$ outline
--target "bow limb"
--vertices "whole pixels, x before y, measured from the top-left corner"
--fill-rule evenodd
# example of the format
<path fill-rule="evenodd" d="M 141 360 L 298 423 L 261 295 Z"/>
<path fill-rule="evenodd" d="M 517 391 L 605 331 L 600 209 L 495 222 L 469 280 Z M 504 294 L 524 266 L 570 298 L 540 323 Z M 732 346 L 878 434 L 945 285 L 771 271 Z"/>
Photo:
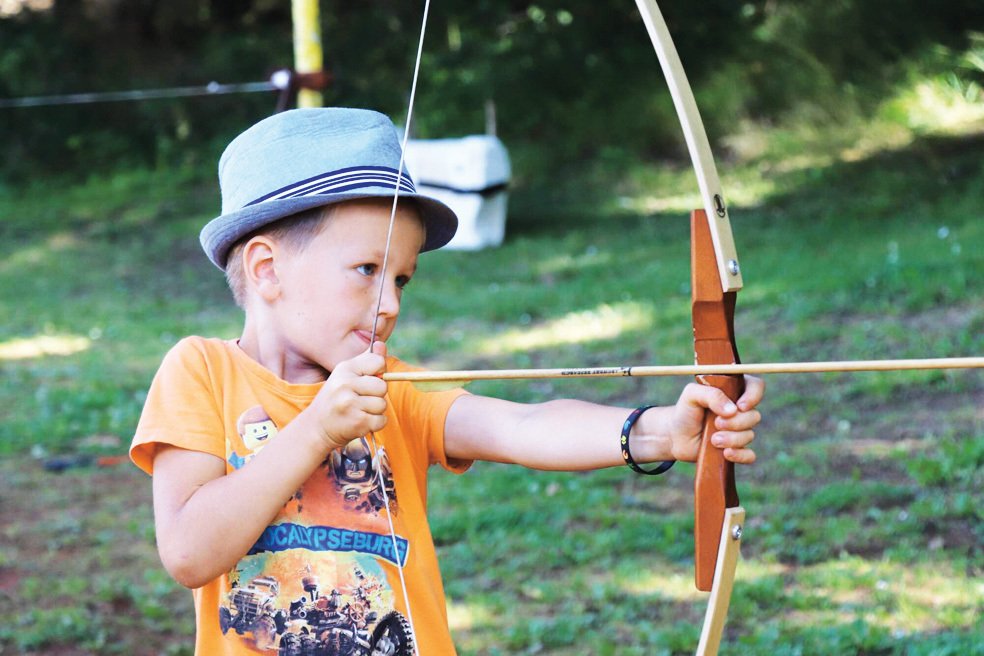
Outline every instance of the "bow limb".
<path fill-rule="evenodd" d="M 725 522 L 720 541 L 713 586 L 709 598 L 703 626 L 695 656 L 714 656 L 718 650 L 726 619 L 739 552 L 740 541 L 745 514 L 743 507 L 727 508 L 725 515 Z"/>
<path fill-rule="evenodd" d="M 661 64 L 682 128 L 698 182 L 706 215 L 711 218 L 710 229 L 714 247 L 715 259 L 723 290 L 736 291 L 742 287 L 742 279 L 728 213 L 711 150 L 693 93 L 665 22 L 655 0 L 635 0 Z"/>

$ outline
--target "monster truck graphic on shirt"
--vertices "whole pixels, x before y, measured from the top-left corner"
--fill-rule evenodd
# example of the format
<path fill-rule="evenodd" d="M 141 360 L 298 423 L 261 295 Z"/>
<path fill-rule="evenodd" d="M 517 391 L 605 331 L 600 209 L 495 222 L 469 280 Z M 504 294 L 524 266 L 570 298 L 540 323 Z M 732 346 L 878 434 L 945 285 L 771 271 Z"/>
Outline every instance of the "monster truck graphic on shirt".
<path fill-rule="evenodd" d="M 231 631 L 243 636 L 245 642 L 259 652 L 277 651 L 278 656 L 410 656 L 414 653 L 412 633 L 408 621 L 399 611 L 389 611 L 381 617 L 373 608 L 384 587 L 378 579 L 356 569 L 357 584 L 343 591 L 334 589 L 323 595 L 317 577 L 308 573 L 300 578 L 304 594 L 289 602 L 286 608 L 278 606 L 279 582 L 273 577 L 257 577 L 244 587 L 234 587 L 227 595 L 227 605 L 220 607 L 220 627 L 224 635 Z"/>

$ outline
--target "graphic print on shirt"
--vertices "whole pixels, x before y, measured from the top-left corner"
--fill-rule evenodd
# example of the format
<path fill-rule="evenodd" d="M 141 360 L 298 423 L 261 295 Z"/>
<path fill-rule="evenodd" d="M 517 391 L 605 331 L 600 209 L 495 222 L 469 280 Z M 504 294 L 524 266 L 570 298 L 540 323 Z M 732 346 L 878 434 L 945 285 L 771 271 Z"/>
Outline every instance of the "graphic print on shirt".
<path fill-rule="evenodd" d="M 255 453 L 269 440 L 276 436 L 278 429 L 273 421 L 261 406 L 255 406 L 242 413 L 237 422 L 237 429 L 247 448 Z"/>
<path fill-rule="evenodd" d="M 380 448 L 374 461 L 366 438 L 350 441 L 344 448 L 332 451 L 329 458 L 336 484 L 346 500 L 354 504 L 354 510 L 377 514 L 386 508 L 388 499 L 389 510 L 395 517 L 398 512 L 396 494 L 388 458 L 384 449 Z M 386 490 L 381 489 L 380 480 L 382 480 Z"/>
<path fill-rule="evenodd" d="M 288 656 L 409 656 L 414 653 L 412 632 L 406 618 L 394 606 L 396 595 L 388 577 L 395 574 L 395 562 L 406 563 L 410 542 L 397 534 L 396 545 L 389 532 L 388 511 L 396 517 L 395 490 L 390 463 L 383 448 L 373 454 L 365 437 L 332 452 L 288 502 L 245 557 L 228 574 L 228 587 L 220 600 L 219 619 L 222 634 L 251 651 Z M 240 440 L 227 441 L 227 459 L 234 469 L 244 466 L 277 431 L 275 423 L 259 405 L 244 412 L 236 426 Z M 379 482 L 383 481 L 389 501 L 389 509 Z"/>
<path fill-rule="evenodd" d="M 237 431 L 248 454 L 241 457 L 227 440 L 228 463 L 235 469 L 239 469 L 249 461 L 270 440 L 277 435 L 279 429 L 262 406 L 257 405 L 248 409 L 241 414 L 237 421 Z"/>

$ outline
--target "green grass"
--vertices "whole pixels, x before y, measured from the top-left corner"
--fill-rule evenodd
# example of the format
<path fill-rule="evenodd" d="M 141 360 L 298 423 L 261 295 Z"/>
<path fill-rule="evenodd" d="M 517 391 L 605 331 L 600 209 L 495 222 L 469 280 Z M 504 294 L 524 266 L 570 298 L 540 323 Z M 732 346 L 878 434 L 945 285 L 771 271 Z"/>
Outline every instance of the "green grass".
<path fill-rule="evenodd" d="M 197 247 L 197 230 L 216 212 L 213 183 L 194 173 L 133 171 L 52 192 L 54 185 L 0 194 L 0 408 L 0 503 L 4 517 L 0 555 L 0 653 L 190 653 L 191 596 L 168 580 L 155 559 L 147 478 L 127 467 L 48 474 L 31 458 L 55 454 L 124 452 L 147 386 L 164 352 L 185 333 L 235 336 L 241 321 L 222 280 Z M 724 654 L 982 654 L 984 506 L 984 381 L 979 371 L 772 376 L 759 445 L 761 463 L 738 474 L 749 517 Z M 853 134 L 849 125 L 826 141 L 778 132 L 760 153 L 739 158 L 723 171 L 746 281 L 738 303 L 739 346 L 746 361 L 952 356 L 984 354 L 984 167 L 981 132 L 931 137 L 879 128 Z M 465 477 L 434 472 L 430 495 L 431 516 L 447 587 L 453 631 L 462 654 L 684 654 L 695 648 L 705 601 L 692 587 L 691 466 L 682 465 L 654 482 L 618 469 L 575 475 L 478 464 Z M 390 349 L 408 361 L 439 368 L 685 363 L 691 359 L 687 209 L 697 203 L 690 171 L 662 166 L 614 179 L 599 170 L 552 194 L 515 191 L 506 245 L 483 253 L 429 253 L 405 296 L 404 316 Z M 564 395 L 627 405 L 673 401 L 684 380 L 612 380 L 476 384 L 476 391 L 530 402 Z"/>

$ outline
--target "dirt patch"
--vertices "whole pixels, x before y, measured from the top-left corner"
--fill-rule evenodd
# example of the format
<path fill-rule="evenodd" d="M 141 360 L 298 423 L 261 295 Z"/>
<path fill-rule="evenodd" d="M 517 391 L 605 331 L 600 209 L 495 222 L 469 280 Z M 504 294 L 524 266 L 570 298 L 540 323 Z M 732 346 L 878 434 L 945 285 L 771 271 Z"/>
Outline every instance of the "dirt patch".
<path fill-rule="evenodd" d="M 9 628 L 0 630 L 0 653 L 88 654 L 157 654 L 186 645 L 191 653 L 193 612 L 190 593 L 171 582 L 160 566 L 153 541 L 150 478 L 126 464 L 105 468 L 78 468 L 59 473 L 48 472 L 36 461 L 0 461 L 0 476 L 5 483 L 0 492 L 0 505 L 5 511 L 0 537 L 4 544 L 0 572 L 0 612 Z"/>

